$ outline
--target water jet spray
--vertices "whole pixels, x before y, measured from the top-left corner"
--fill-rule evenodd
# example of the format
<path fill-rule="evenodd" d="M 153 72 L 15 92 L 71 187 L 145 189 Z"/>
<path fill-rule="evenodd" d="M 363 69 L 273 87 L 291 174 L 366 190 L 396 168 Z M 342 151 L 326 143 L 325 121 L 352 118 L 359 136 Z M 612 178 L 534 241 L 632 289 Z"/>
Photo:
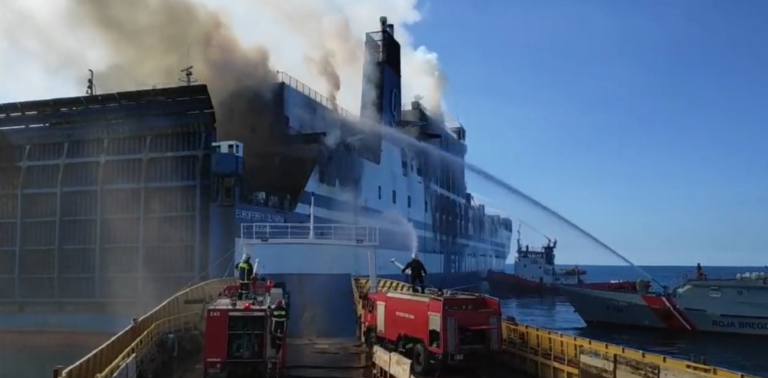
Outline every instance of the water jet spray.
<path fill-rule="evenodd" d="M 508 183 L 475 164 L 450 154 L 431 145 L 420 141 L 400 132 L 397 128 L 361 119 L 351 124 L 365 134 L 379 133 L 387 140 L 400 147 L 429 153 L 443 161 L 452 164 L 461 165 L 471 172 L 479 176 L 485 180 L 503 189 L 508 193 L 520 198 L 570 227 L 589 240 L 597 244 L 635 269 L 650 280 L 662 287 L 660 282 L 620 253 L 564 216 Z"/>

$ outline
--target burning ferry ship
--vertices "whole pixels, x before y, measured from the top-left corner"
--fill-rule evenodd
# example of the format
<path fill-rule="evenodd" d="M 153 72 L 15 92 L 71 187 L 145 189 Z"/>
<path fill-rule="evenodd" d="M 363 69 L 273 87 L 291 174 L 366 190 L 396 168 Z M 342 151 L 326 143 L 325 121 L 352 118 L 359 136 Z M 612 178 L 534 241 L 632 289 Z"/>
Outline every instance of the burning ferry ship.
<path fill-rule="evenodd" d="M 487 214 L 467 190 L 464 165 L 446 161 L 428 149 L 438 149 L 462 161 L 467 150 L 465 129 L 460 125 L 448 128 L 440 118 L 430 116 L 418 102 L 401 107 L 400 47 L 391 24 L 382 17 L 380 30 L 365 34 L 366 78 L 375 78 L 375 85 L 363 88 L 363 109 L 360 118 L 354 117 L 290 76 L 281 73 L 268 104 L 254 109 L 272 121 L 247 130 L 246 141 L 258 141 L 256 145 L 217 138 L 216 113 L 206 85 L 192 85 L 18 103 L 0 104 L 0 137 L 5 139 L 0 171 L 0 330 L 47 330 L 113 332 L 154 304 L 193 282 L 231 274 L 233 264 L 245 252 L 260 260 L 260 270 L 296 289 L 298 297 L 302 286 L 325 288 L 341 300 L 347 299 L 350 275 L 367 275 L 375 265 L 380 277 L 404 278 L 392 260 L 405 262 L 417 251 L 429 272 L 427 284 L 448 288 L 479 283 L 487 270 L 504 265 L 511 246 L 512 220 Z M 343 304 L 307 297 L 296 300 L 306 306 L 345 308 Z M 420 149 L 394 142 L 391 131 L 418 141 Z M 383 125 L 363 131 L 356 125 L 361 119 Z M 340 248 L 329 241 L 352 240 L 358 245 Z M 370 264 L 370 249 L 375 249 L 375 264 Z M 330 134 L 339 142 L 326 143 Z"/>

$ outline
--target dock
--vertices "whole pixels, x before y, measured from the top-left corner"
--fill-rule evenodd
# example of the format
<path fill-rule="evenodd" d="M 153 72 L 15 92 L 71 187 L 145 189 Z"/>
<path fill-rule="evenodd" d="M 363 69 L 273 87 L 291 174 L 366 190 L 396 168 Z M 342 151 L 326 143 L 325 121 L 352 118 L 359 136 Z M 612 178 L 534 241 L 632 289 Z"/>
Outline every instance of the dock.
<path fill-rule="evenodd" d="M 506 320 L 503 326 L 503 353 L 488 364 L 488 371 L 470 372 L 465 376 L 490 378 L 495 376 L 537 378 L 574 377 L 599 378 L 759 378 L 755 376 L 588 339 L 559 333 Z M 172 333 L 180 336 L 179 340 L 189 340 L 191 355 L 178 356 L 182 361 L 175 364 L 171 376 L 187 378 L 202 377 L 200 369 L 201 355 L 194 355 L 196 341 L 204 330 L 204 306 L 207 300 L 216 296 L 224 287 L 236 283 L 231 279 L 214 279 L 181 291 L 136 321 L 106 343 L 72 366 L 55 368 L 53 378 L 136 378 L 138 366 L 150 367 L 158 344 L 164 335 Z M 290 351 L 285 376 L 292 377 L 381 377 L 410 378 L 410 360 L 375 346 L 371 353 L 362 341 L 360 323 L 344 325 L 357 328 L 357 336 L 349 338 L 302 338 L 289 340 Z M 363 310 L 359 294 L 369 290 L 371 281 L 367 278 L 350 277 L 353 295 L 348 301 L 361 319 Z M 380 291 L 410 291 L 410 285 L 395 280 L 379 279 L 377 286 Z"/>

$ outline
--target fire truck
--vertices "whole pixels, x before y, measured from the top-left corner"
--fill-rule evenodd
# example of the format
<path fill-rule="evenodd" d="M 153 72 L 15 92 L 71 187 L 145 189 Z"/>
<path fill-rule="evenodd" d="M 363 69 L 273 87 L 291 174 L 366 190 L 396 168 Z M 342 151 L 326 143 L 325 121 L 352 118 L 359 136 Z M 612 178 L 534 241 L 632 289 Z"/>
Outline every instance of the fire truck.
<path fill-rule="evenodd" d="M 420 375 L 429 374 L 448 367 L 469 367 L 487 362 L 489 355 L 500 351 L 502 339 L 500 303 L 498 299 L 478 294 L 464 293 L 456 293 L 444 294 L 440 292 L 429 294 L 398 292 L 380 292 L 367 294 L 363 300 L 365 312 L 363 318 L 366 342 L 368 346 L 379 345 L 399 353 L 412 360 L 413 372 Z"/>
<path fill-rule="evenodd" d="M 289 305 L 289 296 L 284 284 L 259 277 L 250 282 L 246 290 L 241 292 L 240 285 L 229 286 L 220 293 L 219 297 L 207 305 L 206 313 L 203 361 L 204 377 L 209 378 L 269 377 L 278 376 L 284 368 L 286 355 L 287 318 Z"/>

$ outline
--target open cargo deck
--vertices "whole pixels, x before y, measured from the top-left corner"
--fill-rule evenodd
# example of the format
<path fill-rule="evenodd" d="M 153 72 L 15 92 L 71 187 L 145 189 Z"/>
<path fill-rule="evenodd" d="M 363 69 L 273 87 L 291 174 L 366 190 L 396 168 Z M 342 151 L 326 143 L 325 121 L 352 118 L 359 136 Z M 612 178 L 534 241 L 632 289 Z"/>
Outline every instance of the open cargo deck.
<path fill-rule="evenodd" d="M 457 375 L 463 377 L 533 377 L 678 378 L 706 378 L 710 377 L 741 378 L 758 378 L 750 375 L 636 350 L 507 321 L 503 326 L 503 353 L 498 359 L 488 362 L 488 368 Z M 203 304 L 226 286 L 235 283 L 230 279 L 217 279 L 198 284 L 173 296 L 77 363 L 67 368 L 56 368 L 53 377 L 64 378 L 118 377 L 123 378 L 139 377 L 137 370 L 143 368 L 145 374 L 149 373 L 157 359 L 156 349 L 161 338 L 170 332 L 177 334 L 180 340 L 186 340 L 170 370 L 162 370 L 165 377 L 201 377 L 200 333 L 205 332 Z M 410 360 L 375 346 L 371 354 L 361 340 L 361 328 L 359 322 L 345 322 L 340 317 L 333 327 L 335 332 L 346 337 L 307 337 L 318 330 L 314 324 L 306 323 L 296 332 L 291 331 L 285 377 L 387 377 L 410 378 Z M 312 311 L 336 314 L 348 311 L 356 312 L 359 320 L 363 311 L 359 293 L 369 290 L 369 279 L 350 277 L 351 294 L 347 298 L 345 308 L 322 306 Z M 378 280 L 379 291 L 410 291 L 410 286 L 401 282 L 389 280 Z M 292 294 L 296 301 L 317 291 L 316 287 L 293 287 Z M 299 324 L 304 320 L 300 311 L 289 322 Z M 330 324 L 317 324 L 326 327 Z"/>

